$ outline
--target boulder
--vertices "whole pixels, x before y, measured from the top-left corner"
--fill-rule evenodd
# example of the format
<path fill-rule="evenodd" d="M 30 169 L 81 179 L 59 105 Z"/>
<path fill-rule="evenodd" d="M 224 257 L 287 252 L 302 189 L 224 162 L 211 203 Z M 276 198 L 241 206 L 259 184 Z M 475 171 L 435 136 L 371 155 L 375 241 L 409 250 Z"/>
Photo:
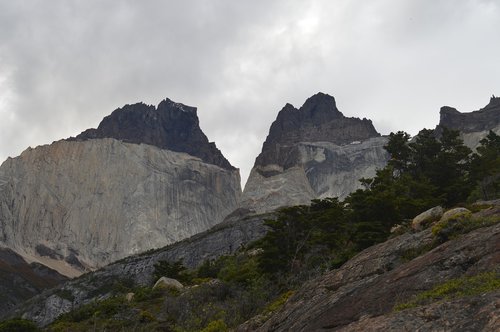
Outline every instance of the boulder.
<path fill-rule="evenodd" d="M 471 215 L 471 211 L 467 209 L 462 207 L 457 207 L 459 208 L 454 208 L 449 210 L 444 213 L 439 221 L 439 223 L 444 223 L 448 222 L 452 220 L 457 220 Z"/>
<path fill-rule="evenodd" d="M 129 293 L 127 293 L 125 297 L 125 299 L 128 301 L 126 302 L 131 302 L 133 299 L 135 294 L 131 292 Z"/>
<path fill-rule="evenodd" d="M 438 221 L 443 215 L 444 209 L 440 206 L 436 206 L 416 216 L 413 220 L 411 226 L 413 230 L 419 231 L 424 229 L 434 222 Z"/>
<path fill-rule="evenodd" d="M 161 277 L 155 284 L 153 287 L 153 289 L 160 287 L 163 288 L 170 288 L 178 290 L 180 290 L 185 287 L 177 280 L 172 278 L 165 277 Z"/>

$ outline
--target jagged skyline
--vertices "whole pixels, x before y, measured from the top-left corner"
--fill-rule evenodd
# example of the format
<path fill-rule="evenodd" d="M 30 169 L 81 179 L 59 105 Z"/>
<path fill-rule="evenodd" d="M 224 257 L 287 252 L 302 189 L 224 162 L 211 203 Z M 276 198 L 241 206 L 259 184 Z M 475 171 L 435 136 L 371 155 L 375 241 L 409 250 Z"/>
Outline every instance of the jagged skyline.
<path fill-rule="evenodd" d="M 383 135 L 400 128 L 414 134 L 421 128 L 432 128 L 439 122 L 439 107 L 449 104 L 464 113 L 486 106 L 490 94 L 499 94 L 500 78 L 500 45 L 494 42 L 500 29 L 500 3 L 496 1 L 336 1 L 263 1 L 241 2 L 225 1 L 139 2 L 127 1 L 103 3 L 96 1 L 32 1 L 16 2 L 0 0 L 0 161 L 19 155 L 25 149 L 75 135 L 88 128 L 96 127 L 102 118 L 121 106 L 141 101 L 151 105 L 167 97 L 178 102 L 198 107 L 201 128 L 233 165 L 240 168 L 243 184 L 279 110 L 288 102 L 299 108 L 308 97 L 319 91 L 333 95 L 343 115 L 369 118 Z"/>

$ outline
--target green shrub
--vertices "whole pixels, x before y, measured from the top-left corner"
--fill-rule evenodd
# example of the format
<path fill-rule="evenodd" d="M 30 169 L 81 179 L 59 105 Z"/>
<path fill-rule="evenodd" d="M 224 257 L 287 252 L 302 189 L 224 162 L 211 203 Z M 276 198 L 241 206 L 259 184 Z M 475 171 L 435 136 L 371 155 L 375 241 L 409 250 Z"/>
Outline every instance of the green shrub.
<path fill-rule="evenodd" d="M 265 309 L 264 310 L 264 314 L 272 313 L 273 312 L 281 308 L 286 302 L 294 293 L 294 291 L 290 290 L 284 293 L 274 301 L 267 305 Z"/>
<path fill-rule="evenodd" d="M 74 297 L 71 291 L 66 289 L 60 289 L 55 292 L 56 295 L 63 299 L 65 299 L 69 301 L 73 302 L 75 298 Z"/>
<path fill-rule="evenodd" d="M 36 325 L 35 323 L 29 320 L 18 318 L 14 318 L 12 319 L 6 320 L 2 322 L 0 322 L 0 332 L 32 332 L 41 331 Z"/>
<path fill-rule="evenodd" d="M 219 320 L 211 321 L 203 330 L 202 328 L 201 332 L 224 332 L 229 331 L 229 330 L 226 324 L 223 319 L 217 319 Z"/>
<path fill-rule="evenodd" d="M 467 276 L 449 280 L 436 286 L 430 290 L 417 294 L 414 299 L 408 302 L 399 304 L 394 307 L 394 310 L 398 311 L 423 305 L 441 300 L 447 300 L 470 296 L 478 295 L 498 290 L 500 289 L 500 272 L 486 272 L 473 276 Z"/>
<path fill-rule="evenodd" d="M 496 223 L 500 222 L 500 218 L 498 216 L 482 217 L 475 217 L 469 213 L 464 213 L 452 219 L 448 220 L 444 222 L 440 222 L 433 226 L 432 232 L 438 241 L 443 242 L 455 238 L 460 235 L 468 233 L 476 229 L 490 226 Z"/>
<path fill-rule="evenodd" d="M 193 276 L 190 272 L 184 265 L 182 259 L 174 262 L 171 262 L 163 260 L 158 261 L 154 266 L 153 278 L 153 282 L 155 282 L 162 277 L 166 277 L 178 280 L 180 282 L 183 284 L 189 284 L 192 282 Z"/>

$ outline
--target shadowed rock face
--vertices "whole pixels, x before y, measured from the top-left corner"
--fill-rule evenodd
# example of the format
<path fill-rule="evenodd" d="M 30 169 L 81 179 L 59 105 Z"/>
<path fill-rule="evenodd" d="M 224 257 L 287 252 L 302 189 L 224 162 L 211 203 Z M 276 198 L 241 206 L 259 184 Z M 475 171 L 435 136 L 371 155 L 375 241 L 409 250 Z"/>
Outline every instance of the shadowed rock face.
<path fill-rule="evenodd" d="M 462 113 L 451 107 L 447 106 L 442 107 L 440 111 L 440 122 L 436 129 L 436 134 L 440 136 L 444 127 L 455 130 L 459 130 L 465 145 L 472 149 L 477 148 L 483 138 L 486 137 L 490 130 L 500 135 L 500 97 L 492 97 L 487 105 L 480 110 L 466 113 Z"/>
<path fill-rule="evenodd" d="M 377 169 L 385 166 L 388 156 L 383 147 L 388 140 L 377 133 L 370 120 L 346 117 L 337 109 L 334 97 L 319 92 L 308 99 L 299 110 L 288 103 L 280 112 L 271 126 L 269 134 L 251 172 L 244 191 L 243 206 L 262 212 L 286 205 L 305 204 L 316 198 L 335 197 L 343 198 L 360 187 L 358 180 L 363 177 L 373 177 Z"/>
<path fill-rule="evenodd" d="M 177 152 L 184 152 L 201 159 L 205 162 L 219 166 L 229 170 L 236 169 L 224 157 L 213 142 L 209 143 L 207 138 L 200 128 L 196 108 L 173 102 L 169 99 L 165 99 L 156 107 L 140 103 L 125 106 L 116 110 L 110 115 L 104 118 L 97 129 L 88 129 L 71 140 L 84 140 L 102 138 L 114 138 L 126 142 L 138 144 L 142 143 Z"/>
<path fill-rule="evenodd" d="M 442 107 L 440 111 L 440 120 L 439 127 L 445 127 L 451 129 L 458 130 L 463 133 L 478 132 L 492 129 L 499 125 L 500 125 L 500 97 L 492 97 L 488 105 L 477 111 L 466 113 L 462 113 L 451 107 L 447 106 Z"/>
<path fill-rule="evenodd" d="M 271 126 L 268 137 L 264 143 L 261 154 L 256 159 L 255 166 L 263 166 L 271 164 L 277 164 L 287 169 L 297 164 L 299 155 L 294 146 L 301 142 L 330 142 L 339 145 L 347 144 L 356 141 L 360 141 L 380 136 L 375 129 L 370 120 L 346 117 L 337 109 L 334 97 L 322 93 L 318 93 L 308 99 L 300 109 L 288 104 L 279 112 L 277 118 Z"/>

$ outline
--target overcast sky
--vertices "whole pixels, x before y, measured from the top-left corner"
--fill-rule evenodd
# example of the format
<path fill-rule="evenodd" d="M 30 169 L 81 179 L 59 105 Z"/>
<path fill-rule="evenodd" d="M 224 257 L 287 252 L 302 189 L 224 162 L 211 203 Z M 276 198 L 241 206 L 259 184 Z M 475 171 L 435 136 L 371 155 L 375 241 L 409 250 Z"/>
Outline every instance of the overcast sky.
<path fill-rule="evenodd" d="M 75 135 L 88 128 L 96 127 L 102 118 L 123 105 L 140 101 L 156 105 L 165 97 L 198 108 L 201 127 L 210 140 L 214 141 L 233 165 L 240 168 L 244 182 L 277 113 L 288 101 L 299 108 L 307 98 L 319 91 L 333 95 L 343 115 L 371 118 L 379 132 L 386 134 L 396 130 L 406 130 L 413 135 L 423 128 L 433 128 L 439 122 L 439 108 L 446 104 L 464 112 L 479 109 L 487 104 L 492 94 L 500 95 L 500 0 L 326 0 L 238 1 L 234 0 L 164 1 L 78 1 L 64 0 L 40 1 L 0 0 L 0 162 L 11 156 L 17 156 L 25 149 Z"/>

